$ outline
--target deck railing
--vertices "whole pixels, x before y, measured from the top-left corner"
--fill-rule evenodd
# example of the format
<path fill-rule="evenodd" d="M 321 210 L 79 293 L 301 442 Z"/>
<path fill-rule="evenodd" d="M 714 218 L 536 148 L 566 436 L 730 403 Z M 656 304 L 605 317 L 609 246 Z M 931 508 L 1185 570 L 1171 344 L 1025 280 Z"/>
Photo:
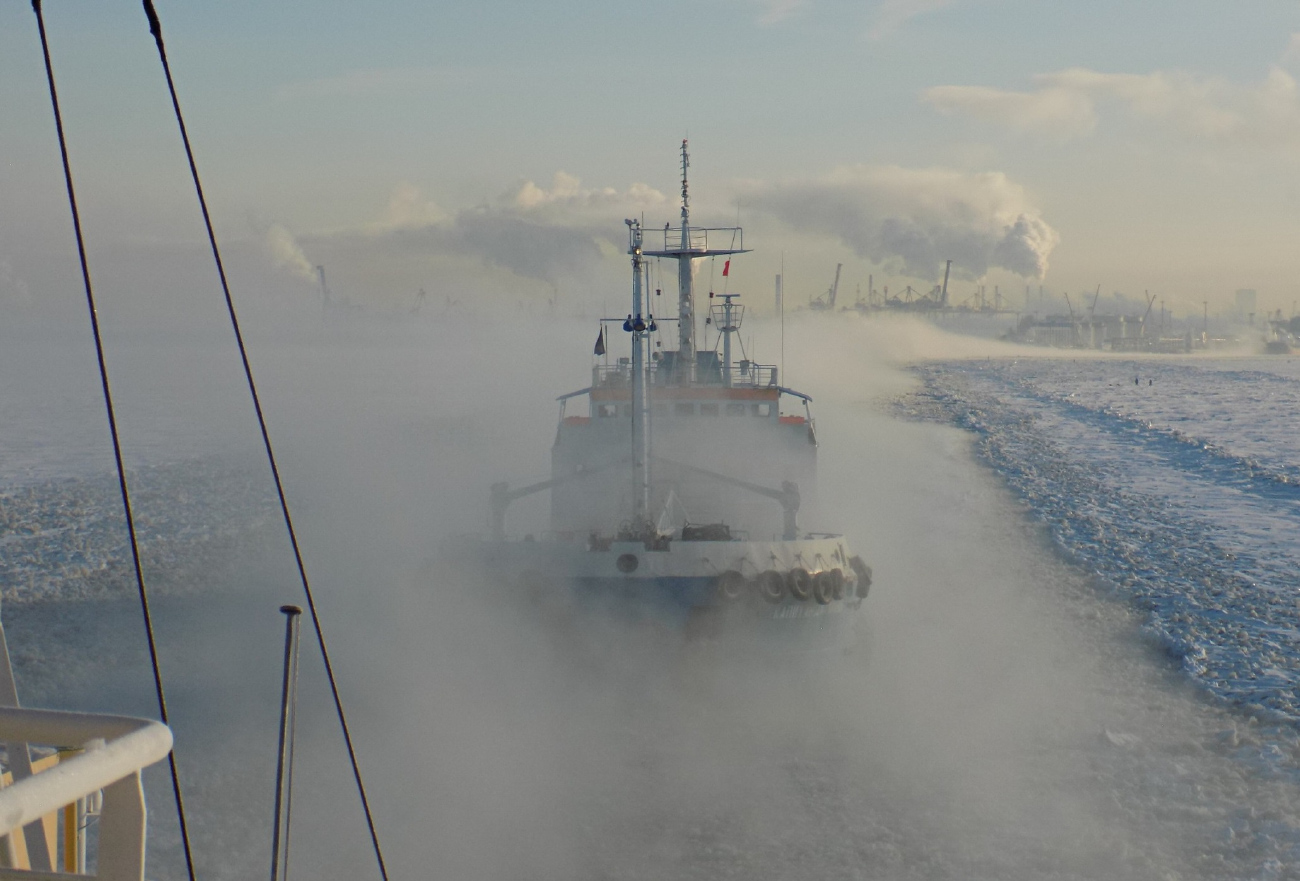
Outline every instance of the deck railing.
<path fill-rule="evenodd" d="M 730 370 L 731 388 L 772 388 L 777 386 L 777 367 L 773 365 L 764 365 L 746 361 L 732 363 Z M 593 386 L 599 388 L 631 388 L 631 365 L 621 361 L 617 364 L 596 366 L 593 371 Z M 648 381 L 651 387 L 670 387 L 684 384 L 681 370 L 655 365 L 648 369 Z M 723 367 L 719 362 L 696 364 L 695 383 L 707 386 L 723 386 Z"/>
<path fill-rule="evenodd" d="M 736 252 L 744 250 L 743 231 L 740 227 L 718 228 L 700 228 L 692 227 L 688 229 L 686 246 L 683 250 L 682 231 L 681 227 L 665 227 L 663 231 L 663 251 L 649 251 L 652 255 L 656 253 L 663 253 L 667 254 L 701 252 Z"/>
<path fill-rule="evenodd" d="M 37 745 L 80 751 L 65 759 L 66 751 L 31 764 L 36 772 L 0 789 L 0 863 L 0 880 L 49 881 L 86 876 L 84 821 L 87 803 L 98 803 L 98 842 L 95 854 L 96 877 L 105 881 L 142 881 L 144 874 L 146 818 L 140 771 L 166 757 L 172 746 L 171 730 L 159 722 L 135 718 L 48 710 L 0 707 L 0 739 L 10 752 L 10 767 L 14 767 L 14 751 Z M 60 814 L 63 820 L 63 848 L 56 847 Z"/>

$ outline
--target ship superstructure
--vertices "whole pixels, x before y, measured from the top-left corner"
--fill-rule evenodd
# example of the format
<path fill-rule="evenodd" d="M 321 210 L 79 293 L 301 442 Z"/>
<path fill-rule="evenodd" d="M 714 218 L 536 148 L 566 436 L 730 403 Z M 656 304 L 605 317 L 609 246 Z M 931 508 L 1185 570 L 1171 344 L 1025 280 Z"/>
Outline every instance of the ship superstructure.
<path fill-rule="evenodd" d="M 631 309 L 624 318 L 605 320 L 596 351 L 607 356 L 605 327 L 627 335 L 627 352 L 593 366 L 590 386 L 561 396 L 550 479 L 521 488 L 498 482 L 492 490 L 490 558 L 497 575 L 527 583 L 529 591 L 574 589 L 578 607 L 617 597 L 620 609 L 686 625 L 692 632 L 726 612 L 750 622 L 748 630 L 791 629 L 795 619 L 806 623 L 797 629 L 836 632 L 866 595 L 871 572 L 838 535 L 801 533 L 797 516 L 814 478 L 818 442 L 807 395 L 781 385 L 777 366 L 750 360 L 739 339 L 745 308 L 736 293 L 712 294 L 704 326 L 717 345 L 699 345 L 693 265 L 697 260 L 746 254 L 741 228 L 696 228 L 690 222 L 687 143 L 683 140 L 681 224 L 648 233 L 637 220 L 626 220 L 632 275 Z M 551 492 L 550 530 L 543 540 L 512 542 L 506 538 L 506 513 L 511 501 L 543 490 Z M 654 315 L 647 259 L 677 260 L 677 316 L 665 318 Z M 568 412 L 585 397 L 587 414 Z M 676 349 L 663 349 L 664 337 L 676 336 Z"/>

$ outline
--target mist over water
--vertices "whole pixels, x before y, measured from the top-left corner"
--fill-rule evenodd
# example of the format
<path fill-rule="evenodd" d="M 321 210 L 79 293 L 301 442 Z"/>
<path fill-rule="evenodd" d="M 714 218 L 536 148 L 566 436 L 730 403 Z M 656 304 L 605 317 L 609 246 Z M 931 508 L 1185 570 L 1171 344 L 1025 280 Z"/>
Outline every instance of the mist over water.
<path fill-rule="evenodd" d="M 573 640 L 503 599 L 501 590 L 438 561 L 444 538 L 485 528 L 489 484 L 546 477 L 559 395 L 589 384 L 590 321 L 451 319 L 386 323 L 342 315 L 256 336 L 253 359 L 392 877 L 642 879 L 683 878 L 1152 878 L 1289 877 L 1275 854 L 1233 846 L 1232 829 L 1293 818 L 1300 795 L 1293 780 L 1256 774 L 1224 748 L 1223 731 L 1248 739 L 1248 722 L 1209 702 L 1139 632 L 1139 617 L 1060 556 L 1001 481 L 974 458 L 971 435 L 950 427 L 898 419 L 889 402 L 918 384 L 899 364 L 928 356 L 1000 355 L 1006 347 L 943 335 L 921 324 L 871 324 L 847 317 L 787 317 L 783 383 L 812 395 L 820 445 L 817 507 L 800 515 L 804 529 L 841 531 L 876 572 L 851 652 L 799 657 L 729 657 L 701 647 L 682 652 L 650 635 L 605 627 Z M 201 592 L 165 594 L 159 606 L 180 766 L 193 812 L 201 878 L 240 878 L 266 871 L 269 847 L 283 602 L 301 602 L 281 528 L 237 510 L 221 515 L 250 523 L 236 558 L 205 572 Z M 125 599 L 95 604 L 7 604 L 4 614 L 27 702 L 152 713 L 138 614 Z M 120 355 L 117 385 L 135 421 L 137 462 L 220 456 L 258 471 L 252 417 L 238 415 L 239 377 L 215 342 L 206 376 L 224 376 L 214 396 L 158 372 L 150 340 L 137 340 Z M 293 871 L 329 877 L 376 877 L 310 630 L 304 625 L 302 705 L 295 782 Z M 105 464 L 81 458 L 99 428 L 91 394 L 81 417 L 33 447 L 7 434 L 20 466 L 5 475 L 20 482 L 53 458 L 95 472 Z M 151 877 L 178 875 L 175 834 L 164 776 L 150 778 Z M 511 508 L 511 532 L 545 529 L 545 494 Z M 752 353 L 761 363 L 779 360 L 779 328 L 756 322 Z M 20 397 L 6 400 L 30 422 L 70 414 Z M 42 394 L 70 386 L 47 372 Z M 178 406 L 188 416 L 181 428 L 163 417 Z"/>

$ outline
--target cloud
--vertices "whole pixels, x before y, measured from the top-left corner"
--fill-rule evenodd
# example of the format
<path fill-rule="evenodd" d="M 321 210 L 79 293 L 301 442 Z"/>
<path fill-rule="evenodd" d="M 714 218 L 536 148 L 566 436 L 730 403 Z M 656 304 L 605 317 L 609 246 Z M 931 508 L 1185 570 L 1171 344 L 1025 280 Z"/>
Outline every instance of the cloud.
<path fill-rule="evenodd" d="M 1147 74 L 1116 74 L 1076 68 L 1035 76 L 1036 89 L 1027 92 L 1007 91 L 975 86 L 938 86 L 925 91 L 922 98 L 943 113 L 965 116 L 1055 138 L 1083 136 L 1095 130 L 1101 104 L 1109 102 L 1120 106 L 1136 119 L 1163 124 L 1199 141 L 1270 148 L 1293 148 L 1300 145 L 1300 90 L 1293 75 L 1275 65 L 1261 83 L 1243 84 L 1176 71 L 1159 71 Z"/>
<path fill-rule="evenodd" d="M 551 189 L 546 189 L 530 181 L 523 182 L 512 192 L 497 200 L 500 209 L 525 215 L 577 222 L 589 221 L 598 218 L 606 222 L 614 213 L 626 217 L 650 209 L 654 209 L 669 204 L 669 198 L 661 192 L 645 184 L 635 183 L 622 192 L 614 188 L 584 188 L 578 178 L 561 171 L 554 174 Z"/>
<path fill-rule="evenodd" d="M 868 35 L 872 39 L 881 39 L 897 31 L 911 19 L 955 5 L 959 0 L 881 0 L 873 16 Z"/>
<path fill-rule="evenodd" d="M 893 166 L 858 166 L 843 167 L 821 178 L 773 184 L 752 184 L 745 203 L 803 232 L 834 236 L 863 257 L 878 263 L 894 264 L 911 277 L 936 279 L 946 259 L 953 259 L 953 270 L 961 277 L 979 277 L 995 266 L 1023 276 L 1041 278 L 1047 271 L 1048 257 L 1060 239 L 1055 230 L 1045 222 L 1022 188 L 1000 173 L 970 174 L 943 168 L 909 169 Z"/>
<path fill-rule="evenodd" d="M 553 225 L 485 208 L 478 208 L 460 212 L 449 229 L 433 229 L 445 251 L 477 255 L 490 265 L 506 269 L 522 277 L 536 279 L 555 285 L 564 277 L 579 274 L 603 261 L 603 253 L 596 238 L 586 230 Z"/>
<path fill-rule="evenodd" d="M 266 233 L 265 242 L 267 250 L 278 267 L 285 269 L 301 279 L 308 281 L 316 281 L 314 266 L 306 256 L 291 232 L 281 224 L 273 224 Z"/>
<path fill-rule="evenodd" d="M 510 271 L 521 277 L 558 285 L 563 279 L 581 276 L 604 262 L 608 246 L 623 247 L 625 231 L 620 219 L 666 207 L 669 197 L 645 184 L 635 183 L 625 189 L 584 187 L 579 178 L 561 171 L 555 174 L 549 188 L 528 179 L 483 204 L 449 213 L 422 197 L 417 187 L 403 183 L 394 190 L 383 221 L 363 229 L 334 234 L 390 243 L 406 253 L 415 251 L 428 255 L 479 257 L 485 264 Z"/>
<path fill-rule="evenodd" d="M 1021 131 L 1034 132 L 1055 138 L 1066 139 L 1090 133 L 1097 125 L 1095 103 L 1089 95 L 1062 88 L 1045 88 L 1034 92 L 1022 93 L 975 86 L 940 86 L 927 89 L 923 98 L 941 112 L 952 115 L 966 115 Z"/>
<path fill-rule="evenodd" d="M 391 194 L 384 217 L 378 225 L 379 230 L 416 227 L 448 221 L 447 213 L 434 202 L 424 198 L 419 188 L 412 183 L 402 182 L 397 185 Z"/>
<path fill-rule="evenodd" d="M 539 279 L 554 285 L 564 276 L 582 273 L 604 260 L 601 242 L 622 246 L 623 226 L 618 221 L 668 204 L 666 195 L 644 184 L 635 183 L 625 190 L 583 187 L 579 178 L 561 171 L 555 174 L 549 189 L 528 180 L 489 204 L 458 213 L 451 224 L 449 242 L 454 249 L 480 255 L 486 262 L 509 270 L 522 277 Z"/>
<path fill-rule="evenodd" d="M 1290 34 L 1286 49 L 1284 51 L 1281 62 L 1285 66 L 1293 66 L 1300 62 L 1300 32 Z"/>

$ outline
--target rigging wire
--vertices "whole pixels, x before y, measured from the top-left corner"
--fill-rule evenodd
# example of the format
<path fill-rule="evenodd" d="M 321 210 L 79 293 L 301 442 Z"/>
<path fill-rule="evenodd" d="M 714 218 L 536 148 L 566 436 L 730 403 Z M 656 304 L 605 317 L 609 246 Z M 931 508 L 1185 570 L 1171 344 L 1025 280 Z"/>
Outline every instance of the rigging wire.
<path fill-rule="evenodd" d="M 143 5 L 158 51 L 195 188 L 207 234 L 257 419 L 295 561 L 338 718 L 380 874 L 387 881 L 388 875 L 373 816 L 314 598 L 261 404 L 210 215 L 168 60 L 158 16 L 151 0 L 143 0 Z"/>
<path fill-rule="evenodd" d="M 164 725 L 170 724 L 153 623 L 139 550 L 133 508 L 126 474 L 95 300 L 88 265 L 82 229 L 52 65 L 42 8 L 42 0 L 32 0 L 33 11 L 36 15 L 55 122 L 84 288 L 95 346 L 102 389 L 112 442 L 115 463 L 128 533 L 136 584 L 141 604 L 160 718 Z M 168 762 L 188 878 L 192 881 L 196 878 L 183 796 L 173 749 L 168 752 Z"/>

